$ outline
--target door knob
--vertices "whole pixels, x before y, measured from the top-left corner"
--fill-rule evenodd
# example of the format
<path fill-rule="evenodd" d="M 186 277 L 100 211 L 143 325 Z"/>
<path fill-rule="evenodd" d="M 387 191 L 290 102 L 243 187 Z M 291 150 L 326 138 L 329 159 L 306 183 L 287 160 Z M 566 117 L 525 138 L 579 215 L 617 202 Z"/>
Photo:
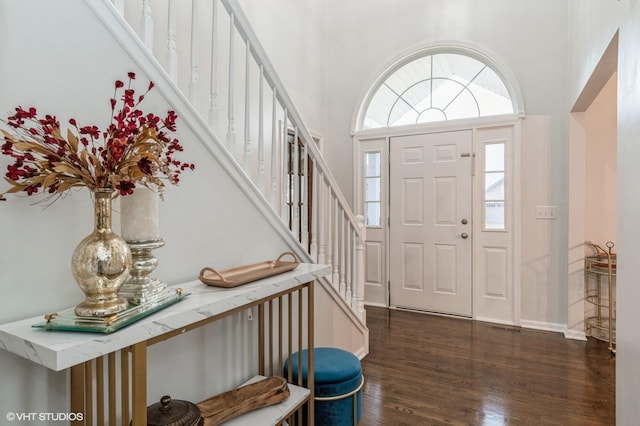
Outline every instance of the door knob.
<path fill-rule="evenodd" d="M 470 236 L 465 232 L 464 231 L 461 235 L 461 237 L 464 239 L 466 239 Z"/>
<path fill-rule="evenodd" d="M 469 222 L 468 221 L 466 218 L 463 218 L 461 221 L 462 224 L 465 225 Z"/>

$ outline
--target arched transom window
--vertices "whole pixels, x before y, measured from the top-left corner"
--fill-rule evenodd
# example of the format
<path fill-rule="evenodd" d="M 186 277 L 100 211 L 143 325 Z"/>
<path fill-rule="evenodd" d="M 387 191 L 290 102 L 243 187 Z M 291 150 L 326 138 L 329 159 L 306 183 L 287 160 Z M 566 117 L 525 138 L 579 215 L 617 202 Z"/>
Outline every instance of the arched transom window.
<path fill-rule="evenodd" d="M 405 64 L 390 74 L 378 87 L 371 98 L 362 125 L 363 129 L 395 126 L 467 118 L 482 117 L 514 113 L 514 106 L 509 92 L 502 79 L 491 66 L 475 58 L 466 55 L 454 53 L 439 53 L 426 55 Z"/>

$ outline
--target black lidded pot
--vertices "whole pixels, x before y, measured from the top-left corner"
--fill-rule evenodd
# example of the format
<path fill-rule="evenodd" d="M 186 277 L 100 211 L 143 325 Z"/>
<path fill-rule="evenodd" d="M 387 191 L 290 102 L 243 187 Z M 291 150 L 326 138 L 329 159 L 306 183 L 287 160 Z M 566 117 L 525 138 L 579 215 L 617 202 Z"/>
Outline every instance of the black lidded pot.
<path fill-rule="evenodd" d="M 160 401 L 149 406 L 147 410 L 147 425 L 152 426 L 201 426 L 203 422 L 199 408 L 191 402 L 179 400 L 172 400 L 170 396 L 164 395 Z"/>

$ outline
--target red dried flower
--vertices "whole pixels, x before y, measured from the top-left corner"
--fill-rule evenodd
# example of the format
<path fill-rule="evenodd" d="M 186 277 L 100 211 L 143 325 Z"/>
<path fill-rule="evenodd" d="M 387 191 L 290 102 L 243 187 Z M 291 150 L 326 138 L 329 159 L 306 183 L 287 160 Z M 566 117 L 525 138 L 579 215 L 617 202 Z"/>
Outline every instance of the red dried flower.
<path fill-rule="evenodd" d="M 147 175 L 152 175 L 153 173 L 153 163 L 149 158 L 145 157 L 144 157 L 137 163 L 141 172 Z"/>
<path fill-rule="evenodd" d="M 11 187 L 6 193 L 24 192 L 28 195 L 38 193 L 40 187 L 51 196 L 60 196 L 71 188 L 85 186 L 91 189 L 110 187 L 118 191 L 119 195 L 130 195 L 139 184 L 154 189 L 162 194 L 165 180 L 177 185 L 181 172 L 188 169 L 193 170 L 196 166 L 172 158 L 173 152 L 183 150 L 177 139 L 171 139 L 166 132 L 175 132 L 177 116 L 174 111 L 168 111 L 166 117 L 162 118 L 150 113 L 146 114 L 138 108 L 145 96 L 155 85 L 151 82 L 146 92 L 137 97 L 131 85 L 136 76 L 130 71 L 128 84 L 122 93 L 125 83 L 116 79 L 114 95 L 110 100 L 112 120 L 103 132 L 95 125 L 79 126 L 76 120 L 72 118 L 67 121 L 76 131 L 66 130 L 66 139 L 56 117 L 50 114 L 38 119 L 37 110 L 33 107 L 26 109 L 19 106 L 5 122 L 13 131 L 2 130 L 4 141 L 0 148 L 2 154 L 13 158 L 13 164 L 8 165 L 5 176 Z M 5 200 L 1 192 L 0 200 Z"/>
<path fill-rule="evenodd" d="M 123 181 L 125 180 L 121 181 L 116 185 L 116 190 L 117 188 L 122 196 L 123 196 L 132 194 L 135 187 L 134 183 L 130 181 Z"/>
<path fill-rule="evenodd" d="M 79 133 L 81 134 L 85 134 L 90 135 L 91 138 L 95 139 L 99 139 L 100 137 L 100 131 L 97 126 L 84 126 L 79 129 Z"/>
<path fill-rule="evenodd" d="M 37 184 L 29 186 L 24 190 L 27 192 L 27 195 L 32 195 L 38 192 L 38 188 L 42 185 L 40 184 Z"/>

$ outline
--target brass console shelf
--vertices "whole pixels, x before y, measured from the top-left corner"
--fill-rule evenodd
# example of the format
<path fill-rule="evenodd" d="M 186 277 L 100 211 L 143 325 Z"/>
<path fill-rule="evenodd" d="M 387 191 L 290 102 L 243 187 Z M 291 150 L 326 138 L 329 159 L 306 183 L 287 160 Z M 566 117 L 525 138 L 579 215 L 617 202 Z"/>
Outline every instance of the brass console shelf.
<path fill-rule="evenodd" d="M 198 280 L 182 283 L 183 295 L 191 294 L 180 301 L 111 334 L 90 333 L 52 332 L 31 326 L 43 317 L 30 318 L 0 325 L 0 348 L 52 370 L 69 372 L 69 413 L 82 413 L 82 418 L 71 422 L 75 425 L 117 424 L 139 426 L 147 425 L 147 377 L 154 373 L 153 366 L 147 364 L 147 348 L 232 315 L 249 309 L 257 311 L 256 335 L 238 338 L 256 341 L 257 363 L 254 367 L 256 376 L 283 376 L 283 363 L 291 353 L 314 348 L 314 280 L 331 273 L 331 266 L 302 263 L 294 270 L 259 280 L 240 287 L 228 289 L 205 286 Z M 291 396 L 279 404 L 255 410 L 230 420 L 228 425 L 279 425 L 285 422 L 290 425 L 301 425 L 305 416 L 309 426 L 313 425 L 314 414 L 313 350 L 308 350 L 309 382 L 289 378 Z M 249 357 L 249 353 L 238 353 L 237 357 Z M 203 349 L 184 347 L 185 351 Z M 201 395 L 204 400 L 212 395 Z"/>
<path fill-rule="evenodd" d="M 615 320 L 616 316 L 615 301 L 615 283 L 617 260 L 616 254 L 613 252 L 614 242 L 606 242 L 607 250 L 596 244 L 587 241 L 586 246 L 592 249 L 593 253 L 585 256 L 585 300 L 594 306 L 594 311 L 585 317 L 586 335 L 608 342 L 608 348 L 612 353 L 616 353 L 616 329 Z"/>

